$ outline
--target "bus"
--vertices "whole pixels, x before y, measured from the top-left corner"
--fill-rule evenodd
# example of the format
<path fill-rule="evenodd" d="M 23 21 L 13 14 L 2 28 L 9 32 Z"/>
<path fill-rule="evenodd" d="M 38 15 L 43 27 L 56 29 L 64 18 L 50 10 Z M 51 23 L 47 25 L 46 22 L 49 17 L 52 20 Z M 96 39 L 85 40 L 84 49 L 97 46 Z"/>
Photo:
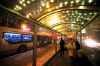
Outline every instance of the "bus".
<path fill-rule="evenodd" d="M 20 31 L 22 30 L 13 28 L 6 27 L 2 27 L 4 26 L 0 27 L 0 52 L 7 52 L 15 50 L 18 51 L 24 51 L 28 49 L 32 49 L 33 45 L 32 39 L 33 41 L 33 37 L 32 33 L 24 33 Z"/>
<path fill-rule="evenodd" d="M 28 51 L 26 50 L 30 50 L 34 48 L 33 45 L 34 47 L 34 33 L 33 32 L 27 33 L 21 32 L 21 30 L 19 29 L 12 28 L 0 26 L 0 56 L 3 56 L 11 54 L 18 52 L 18 53 Z M 51 35 L 48 34 L 48 36 L 46 32 L 45 33 L 41 32 L 37 32 L 36 38 L 37 36 L 37 42 L 36 40 L 37 46 L 36 44 L 35 48 L 44 48 L 48 46 L 52 46 L 50 45 L 54 43 L 52 42 L 53 40 L 51 36 Z"/>

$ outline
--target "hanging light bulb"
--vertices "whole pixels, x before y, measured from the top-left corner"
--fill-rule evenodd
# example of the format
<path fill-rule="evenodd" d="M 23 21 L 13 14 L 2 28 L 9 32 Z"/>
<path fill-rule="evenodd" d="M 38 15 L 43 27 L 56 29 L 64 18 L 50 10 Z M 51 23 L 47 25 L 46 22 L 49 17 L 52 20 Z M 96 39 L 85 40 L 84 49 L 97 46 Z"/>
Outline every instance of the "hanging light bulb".
<path fill-rule="evenodd" d="M 67 1 L 63 3 L 66 5 L 69 3 Z"/>
<path fill-rule="evenodd" d="M 71 4 L 75 3 L 73 2 L 75 1 L 71 1 Z"/>
<path fill-rule="evenodd" d="M 25 3 L 29 4 L 32 2 L 28 1 Z"/>
<path fill-rule="evenodd" d="M 42 11 L 42 7 L 41 6 L 39 10 Z"/>
<path fill-rule="evenodd" d="M 82 1 L 81 5 L 85 5 L 85 1 Z"/>
<path fill-rule="evenodd" d="M 41 6 L 44 7 L 45 6 L 45 2 L 43 1 L 41 1 Z"/>
<path fill-rule="evenodd" d="M 91 3 L 94 1 L 92 0 L 87 1 L 90 3 Z"/>
<path fill-rule="evenodd" d="M 53 3 L 54 1 L 55 0 L 51 0 L 49 1 Z"/>
<path fill-rule="evenodd" d="M 50 3 L 48 1 L 46 4 L 46 8 L 49 8 L 50 7 Z"/>
<path fill-rule="evenodd" d="M 63 3 L 61 2 L 59 5 L 59 7 L 63 7 Z"/>
<path fill-rule="evenodd" d="M 36 0 L 31 0 L 32 2 Z"/>
<path fill-rule="evenodd" d="M 24 1 L 19 1 L 20 4 L 24 3 L 22 2 Z"/>
<path fill-rule="evenodd" d="M 76 0 L 76 3 L 79 3 L 80 1 L 81 0 Z"/>
<path fill-rule="evenodd" d="M 25 3 L 22 4 L 25 8 L 26 4 Z"/>

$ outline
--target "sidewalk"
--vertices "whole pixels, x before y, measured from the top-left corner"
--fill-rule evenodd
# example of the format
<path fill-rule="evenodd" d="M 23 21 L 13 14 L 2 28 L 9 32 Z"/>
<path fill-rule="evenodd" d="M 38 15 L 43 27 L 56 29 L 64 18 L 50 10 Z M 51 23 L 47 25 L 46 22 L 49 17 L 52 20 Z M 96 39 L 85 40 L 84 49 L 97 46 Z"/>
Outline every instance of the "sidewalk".
<path fill-rule="evenodd" d="M 67 54 L 67 53 L 66 51 L 64 56 L 60 56 L 60 55 L 59 51 L 58 53 L 45 64 L 43 65 L 46 66 L 70 66 L 69 61 L 70 63 L 69 58 Z"/>
<path fill-rule="evenodd" d="M 56 54 L 56 48 L 55 47 L 57 46 L 53 45 L 49 46 L 47 49 L 46 47 L 44 51 L 41 51 L 43 52 L 39 54 L 42 54 L 38 56 L 36 60 L 36 66 L 44 66 L 45 63 Z"/>
<path fill-rule="evenodd" d="M 65 56 L 60 56 L 59 52 L 58 54 L 57 54 L 45 64 L 43 65 L 46 66 L 93 66 L 86 56 L 85 55 L 81 55 L 81 56 L 74 59 L 69 58 L 68 54 L 67 53 L 66 51 L 64 55 Z"/>

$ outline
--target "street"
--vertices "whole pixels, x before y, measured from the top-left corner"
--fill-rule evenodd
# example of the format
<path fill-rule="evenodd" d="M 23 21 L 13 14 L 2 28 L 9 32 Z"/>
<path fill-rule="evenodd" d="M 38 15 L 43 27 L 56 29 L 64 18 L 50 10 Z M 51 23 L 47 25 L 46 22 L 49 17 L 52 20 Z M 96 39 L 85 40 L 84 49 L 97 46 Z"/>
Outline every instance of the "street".
<path fill-rule="evenodd" d="M 0 66 L 32 66 L 32 53 L 33 53 L 31 49 L 30 51 L 29 51 L 22 53 L 11 56 L 6 58 L 0 59 Z"/>

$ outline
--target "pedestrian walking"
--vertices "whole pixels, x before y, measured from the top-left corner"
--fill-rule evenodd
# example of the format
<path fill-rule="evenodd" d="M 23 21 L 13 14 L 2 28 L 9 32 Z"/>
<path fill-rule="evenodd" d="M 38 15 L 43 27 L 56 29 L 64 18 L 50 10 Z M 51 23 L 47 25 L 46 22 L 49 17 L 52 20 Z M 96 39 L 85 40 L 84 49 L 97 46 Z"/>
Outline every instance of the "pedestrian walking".
<path fill-rule="evenodd" d="M 61 37 L 60 42 L 60 54 L 61 56 L 64 55 L 65 46 L 65 42 Z"/>

